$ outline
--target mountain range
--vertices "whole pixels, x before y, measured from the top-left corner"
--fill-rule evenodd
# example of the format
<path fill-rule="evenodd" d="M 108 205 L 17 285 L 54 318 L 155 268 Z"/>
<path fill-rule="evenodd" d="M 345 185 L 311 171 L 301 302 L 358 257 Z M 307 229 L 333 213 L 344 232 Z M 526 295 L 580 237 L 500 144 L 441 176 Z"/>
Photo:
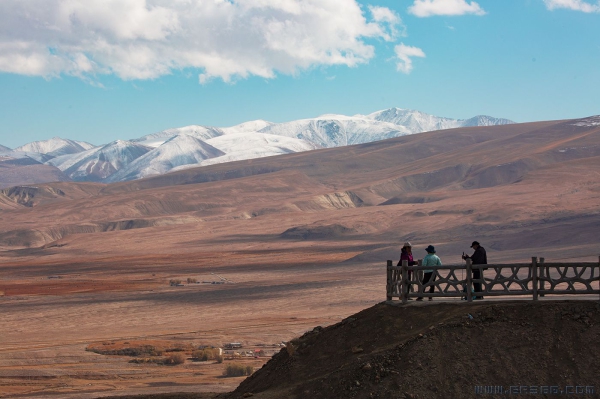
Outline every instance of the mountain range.
<path fill-rule="evenodd" d="M 330 148 L 372 142 L 416 133 L 461 127 L 503 125 L 515 123 L 509 120 L 480 115 L 469 119 L 461 120 L 433 116 L 419 111 L 396 108 L 392 108 L 365 115 L 346 116 L 329 114 L 318 117 L 282 123 L 274 123 L 262 120 L 249 121 L 235 126 L 223 128 L 194 125 L 170 129 L 129 140 L 118 140 L 98 147 L 88 143 L 55 137 L 49 140 L 33 142 L 11 150 L 0 145 L 0 155 L 8 159 L 30 159 L 45 166 L 45 177 L 49 169 L 56 168 L 54 175 L 61 175 L 61 180 L 68 179 L 76 181 L 101 182 L 107 183 L 133 180 L 192 167 L 307 151 L 322 148 Z M 45 182 L 32 176 L 26 183 Z M 0 186 L 8 184 L 0 179 Z"/>

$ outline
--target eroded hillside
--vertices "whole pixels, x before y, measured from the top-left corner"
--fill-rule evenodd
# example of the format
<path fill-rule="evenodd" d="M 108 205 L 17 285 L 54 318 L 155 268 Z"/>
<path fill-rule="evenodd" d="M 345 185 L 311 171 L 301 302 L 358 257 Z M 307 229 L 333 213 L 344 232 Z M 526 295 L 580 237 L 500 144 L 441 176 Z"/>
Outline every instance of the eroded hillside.
<path fill-rule="evenodd" d="M 576 120 L 465 128 L 425 133 L 365 144 L 196 168 L 136 181 L 109 185 L 70 183 L 58 183 L 6 189 L 0 193 L 0 202 L 5 205 L 0 212 L 0 235 L 3 249 L 36 248 L 61 245 L 63 253 L 89 242 L 83 235 L 94 234 L 93 242 L 131 239 L 118 232 L 134 229 L 147 231 L 141 245 L 130 245 L 146 252 L 146 243 L 155 251 L 185 250 L 177 240 L 164 236 L 168 226 L 176 226 L 177 232 L 208 240 L 234 239 L 241 231 L 245 237 L 276 240 L 292 229 L 344 229 L 344 245 L 352 246 L 347 240 L 369 242 L 370 248 L 366 256 L 385 256 L 387 248 L 402 240 L 437 243 L 449 252 L 459 251 L 460 243 L 471 241 L 474 235 L 486 242 L 490 250 L 518 249 L 535 230 L 535 247 L 554 250 L 557 243 L 565 250 L 589 255 L 594 226 L 600 219 L 597 204 L 600 198 L 600 127 L 584 120 Z M 571 233 L 578 226 L 578 234 Z"/>
<path fill-rule="evenodd" d="M 600 333 L 600 304 L 592 301 L 533 302 L 516 301 L 512 302 L 492 302 L 481 304 L 449 303 L 397 306 L 382 303 L 345 319 L 340 323 L 324 328 L 318 327 L 294 340 L 260 370 L 246 380 L 230 395 L 222 395 L 229 399 L 249 397 L 260 399 L 293 398 L 335 399 L 350 398 L 474 398 L 489 393 L 489 388 L 502 395 L 551 395 L 550 389 L 557 395 L 575 395 L 587 398 L 597 397 L 600 384 L 599 368 L 600 362 L 595 354 L 600 350 L 597 337 Z"/>

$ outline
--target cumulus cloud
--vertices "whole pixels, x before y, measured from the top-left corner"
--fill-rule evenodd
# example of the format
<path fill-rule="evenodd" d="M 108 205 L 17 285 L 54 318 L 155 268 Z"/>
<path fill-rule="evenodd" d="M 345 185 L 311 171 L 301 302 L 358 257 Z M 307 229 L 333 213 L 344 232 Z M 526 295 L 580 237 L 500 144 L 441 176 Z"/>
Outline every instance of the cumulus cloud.
<path fill-rule="evenodd" d="M 373 6 L 368 7 L 372 15 L 373 21 L 387 28 L 388 32 L 382 29 L 382 37 L 387 41 L 391 41 L 395 40 L 397 36 L 405 36 L 405 31 L 400 18 L 396 13 L 389 9 L 385 7 Z M 402 28 L 402 31 L 399 32 L 398 27 Z"/>
<path fill-rule="evenodd" d="M 408 12 L 418 17 L 426 17 L 440 15 L 455 16 L 468 14 L 483 15 L 487 13 L 474 1 L 468 2 L 465 0 L 415 0 L 412 6 L 408 8 Z"/>
<path fill-rule="evenodd" d="M 345 65 L 351 67 L 368 62 L 374 55 L 374 47 L 367 43 L 369 39 L 395 41 L 403 24 L 397 14 L 385 7 L 361 7 L 356 0 L 0 0 L 0 72 L 49 77 L 65 74 L 84 77 L 111 73 L 123 79 L 150 79 L 188 68 L 200 69 L 199 82 L 205 82 L 216 77 L 227 81 L 252 75 L 271 78 L 277 73 L 292 74 L 299 70 L 319 65 Z"/>
<path fill-rule="evenodd" d="M 422 49 L 416 47 L 404 45 L 404 42 L 399 45 L 395 46 L 394 50 L 398 61 L 396 66 L 398 71 L 408 74 L 412 71 L 413 67 L 411 57 L 420 57 L 424 58 L 426 56 Z"/>
<path fill-rule="evenodd" d="M 600 1 L 595 5 L 593 5 L 581 0 L 544 0 L 546 7 L 550 10 L 558 9 L 562 8 L 585 12 L 586 13 L 592 13 L 596 12 L 600 13 Z"/>

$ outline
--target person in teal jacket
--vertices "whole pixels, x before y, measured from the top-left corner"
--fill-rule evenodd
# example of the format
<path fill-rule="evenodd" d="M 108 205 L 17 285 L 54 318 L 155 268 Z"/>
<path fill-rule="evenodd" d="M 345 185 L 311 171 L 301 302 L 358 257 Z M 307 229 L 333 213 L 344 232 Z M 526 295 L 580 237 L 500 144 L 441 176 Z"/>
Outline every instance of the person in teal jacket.
<path fill-rule="evenodd" d="M 431 280 L 432 284 L 435 280 L 435 277 L 433 268 L 438 266 L 442 266 L 441 259 L 436 255 L 435 246 L 429 245 L 426 249 L 427 255 L 423 258 L 422 262 L 422 266 L 432 267 L 432 269 L 427 269 L 423 270 L 424 274 L 423 281 L 423 285 L 427 284 Z M 435 286 L 431 285 L 429 288 L 429 293 L 433 293 Z M 422 296 L 416 299 L 422 302 Z M 434 300 L 430 295 L 429 300 L 430 301 Z"/>

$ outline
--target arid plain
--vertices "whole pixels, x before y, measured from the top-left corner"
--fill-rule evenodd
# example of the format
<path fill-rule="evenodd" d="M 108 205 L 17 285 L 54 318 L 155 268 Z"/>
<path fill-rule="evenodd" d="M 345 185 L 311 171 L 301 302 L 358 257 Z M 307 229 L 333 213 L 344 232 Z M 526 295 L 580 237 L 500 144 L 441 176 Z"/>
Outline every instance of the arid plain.
<path fill-rule="evenodd" d="M 187 361 L 182 365 L 132 364 L 128 356 L 109 356 L 86 351 L 89 345 L 147 343 L 165 347 L 172 345 L 221 345 L 226 342 L 242 342 L 248 349 L 284 342 L 319 325 L 328 325 L 385 299 L 385 260 L 397 258 L 402 241 L 412 241 L 416 257 L 423 257 L 426 245 L 433 244 L 444 263 L 460 263 L 460 255 L 476 239 L 487 249 L 490 261 L 512 262 L 542 256 L 551 261 L 569 259 L 596 261 L 600 252 L 600 116 L 586 119 L 458 129 L 417 134 L 373 143 L 191 169 L 143 180 L 109 185 L 64 182 L 14 187 L 0 191 L 0 321 L 0 397 L 55 397 L 92 398 L 107 395 L 170 392 L 223 392 L 233 390 L 243 378 L 222 378 L 225 363 Z M 267 357 L 243 359 L 244 363 L 259 367 Z M 226 278 L 226 284 L 201 284 L 203 280 L 219 282 Z M 170 280 L 182 280 L 182 286 L 170 286 Z"/>

